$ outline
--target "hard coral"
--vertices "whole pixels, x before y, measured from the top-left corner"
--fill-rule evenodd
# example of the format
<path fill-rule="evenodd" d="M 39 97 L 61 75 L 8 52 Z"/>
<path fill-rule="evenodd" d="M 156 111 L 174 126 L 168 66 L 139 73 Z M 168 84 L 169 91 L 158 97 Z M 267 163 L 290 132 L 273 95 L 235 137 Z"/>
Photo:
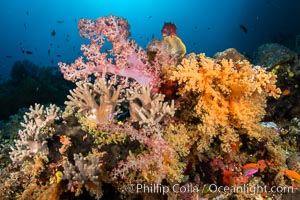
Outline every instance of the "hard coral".
<path fill-rule="evenodd" d="M 100 180 L 100 176 L 104 173 L 102 170 L 103 163 L 102 158 L 105 153 L 101 151 L 101 153 L 95 151 L 92 153 L 85 157 L 80 154 L 74 154 L 75 165 L 66 160 L 63 163 L 64 172 L 63 179 L 68 180 L 68 189 L 77 191 L 76 192 L 78 196 L 81 192 L 83 186 L 94 196 L 98 199 L 100 199 L 102 195 L 102 185 Z"/>
<path fill-rule="evenodd" d="M 169 106 L 168 102 L 164 102 L 164 95 L 160 94 L 151 94 L 151 88 L 148 86 L 144 86 L 142 87 L 136 87 L 127 89 L 127 92 L 126 97 L 129 102 L 130 107 L 129 109 L 131 117 L 130 119 L 133 121 L 138 121 L 139 123 L 154 124 L 160 122 L 165 115 L 168 115 L 173 116 L 175 112 L 174 102 L 172 99 L 171 104 Z"/>
<path fill-rule="evenodd" d="M 30 112 L 27 112 L 24 116 L 24 121 L 26 122 L 20 124 L 25 128 L 23 130 L 19 130 L 20 139 L 15 141 L 15 147 L 11 147 L 12 151 L 10 154 L 12 161 L 16 163 L 21 163 L 27 159 L 31 160 L 34 156 L 38 154 L 46 158 L 49 151 L 47 144 L 47 140 L 50 136 L 51 130 L 51 126 L 54 122 L 60 118 L 61 114 L 59 107 L 52 105 L 46 108 L 39 104 L 35 104 L 35 107 L 30 106 Z"/>
<path fill-rule="evenodd" d="M 118 104 L 125 103 L 129 103 L 130 121 L 139 121 L 140 123 L 151 124 L 160 122 L 164 116 L 168 115 L 173 116 L 175 112 L 174 101 L 172 101 L 170 105 L 168 102 L 164 102 L 164 95 L 160 94 L 151 94 L 151 86 L 142 86 L 136 85 L 131 87 L 125 82 L 119 83 L 118 86 L 116 80 L 107 80 L 104 78 L 98 78 L 94 84 L 86 82 L 80 81 L 76 83 L 77 87 L 68 96 L 69 101 L 65 104 L 72 109 L 82 113 L 85 118 L 97 124 L 105 123 L 113 119 L 121 112 L 116 108 Z"/>
<path fill-rule="evenodd" d="M 183 59 L 181 63 L 174 71 L 170 79 L 174 81 L 178 81 L 179 87 L 179 94 L 193 96 L 196 100 L 194 107 L 194 111 L 195 115 L 201 122 L 198 127 L 200 138 L 198 139 L 198 150 L 201 152 L 208 150 L 215 137 L 218 137 L 221 142 L 222 151 L 227 152 L 231 152 L 231 145 L 240 140 L 239 134 L 246 134 L 251 138 L 255 138 L 259 140 L 263 137 L 259 134 L 264 129 L 258 124 L 265 113 L 264 109 L 266 105 L 266 96 L 279 97 L 280 91 L 275 85 L 276 77 L 273 73 L 269 73 L 258 67 L 253 67 L 247 60 L 235 62 L 223 59 L 220 64 L 210 58 L 205 57 L 204 53 L 199 55 L 191 55 L 187 58 Z"/>
<path fill-rule="evenodd" d="M 67 96 L 70 101 L 65 102 L 65 104 L 73 109 L 78 109 L 78 112 L 81 112 L 88 119 L 97 123 L 102 123 L 110 120 L 114 118 L 115 111 L 117 104 L 121 102 L 119 97 L 121 89 L 125 87 L 121 85 L 115 86 L 117 82 L 113 80 L 107 81 L 103 78 L 99 78 L 93 84 L 86 82 L 80 81 L 76 83 L 77 87 L 72 91 L 70 93 L 72 94 Z"/>

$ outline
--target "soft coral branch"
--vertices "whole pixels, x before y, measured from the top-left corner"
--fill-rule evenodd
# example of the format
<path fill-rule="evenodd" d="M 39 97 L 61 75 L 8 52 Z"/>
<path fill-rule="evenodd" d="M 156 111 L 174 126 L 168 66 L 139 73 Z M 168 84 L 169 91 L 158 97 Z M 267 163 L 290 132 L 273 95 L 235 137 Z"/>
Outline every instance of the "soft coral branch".
<path fill-rule="evenodd" d="M 101 17 L 94 21 L 85 19 L 81 19 L 78 26 L 80 35 L 82 37 L 90 39 L 91 44 L 87 45 L 82 44 L 81 48 L 84 52 L 83 54 L 86 58 L 87 62 L 81 57 L 77 58 L 74 63 L 69 65 L 61 62 L 58 64 L 66 79 L 69 80 L 75 81 L 79 79 L 86 79 L 91 75 L 98 77 L 105 73 L 112 74 L 136 80 L 140 85 L 147 85 L 149 84 L 154 85 L 159 83 L 159 67 L 149 63 L 146 53 L 141 47 L 138 47 L 134 40 L 129 40 L 128 37 L 130 35 L 128 22 L 124 18 L 120 18 L 115 16 L 108 16 L 106 17 Z M 101 48 L 102 48 L 106 40 L 112 43 L 112 49 L 107 52 L 101 52 Z"/>

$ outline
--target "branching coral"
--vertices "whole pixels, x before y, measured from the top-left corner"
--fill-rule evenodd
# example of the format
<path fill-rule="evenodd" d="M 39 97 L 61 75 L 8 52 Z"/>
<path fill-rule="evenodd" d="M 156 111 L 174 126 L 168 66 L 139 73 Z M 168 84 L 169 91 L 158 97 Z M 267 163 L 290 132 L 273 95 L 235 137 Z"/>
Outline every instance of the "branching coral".
<path fill-rule="evenodd" d="M 74 190 L 78 196 L 82 191 L 83 185 L 91 194 L 95 195 L 97 199 L 100 199 L 102 195 L 100 176 L 105 172 L 102 171 L 103 167 L 102 157 L 105 153 L 104 152 L 100 153 L 95 151 L 92 153 L 85 157 L 80 154 L 74 154 L 75 166 L 68 161 L 66 159 L 63 163 L 64 172 L 63 179 L 69 180 L 69 187 L 68 187 L 71 191 Z M 97 190 L 94 189 L 97 188 Z"/>
<path fill-rule="evenodd" d="M 53 104 L 50 104 L 50 106 L 45 108 L 44 106 L 39 104 L 35 104 L 35 107 L 32 107 L 32 105 L 29 109 L 30 112 L 26 113 L 24 117 L 25 123 L 28 123 L 31 120 L 33 120 L 37 126 L 45 126 L 50 125 L 54 123 L 54 121 L 59 119 L 61 114 L 60 108 Z M 22 124 L 23 126 L 24 124 L 24 123 Z"/>
<path fill-rule="evenodd" d="M 272 73 L 268 73 L 261 68 L 257 67 L 253 68 L 247 60 L 236 62 L 230 61 L 223 59 L 219 64 L 212 59 L 205 57 L 203 53 L 199 55 L 192 55 L 188 58 L 182 60 L 181 64 L 177 66 L 170 79 L 178 82 L 180 86 L 179 94 L 184 95 L 193 95 L 197 100 L 194 106 L 194 111 L 196 115 L 201 121 L 198 127 L 200 138 L 197 138 L 198 144 L 198 150 L 201 152 L 208 150 L 216 137 L 220 139 L 223 152 L 231 152 L 231 145 L 239 141 L 239 134 L 246 134 L 251 138 L 261 139 L 264 137 L 259 133 L 263 132 L 263 128 L 258 124 L 265 113 L 264 109 L 266 105 L 266 96 L 278 97 L 281 91 L 275 86 L 276 76 Z"/>
<path fill-rule="evenodd" d="M 46 169 L 46 162 L 49 161 L 49 154 L 54 150 L 49 149 L 49 145 L 48 141 L 55 135 L 55 124 L 61 117 L 61 112 L 59 107 L 52 105 L 45 107 L 39 104 L 35 104 L 35 106 L 29 108 L 29 112 L 25 113 L 24 118 L 24 122 L 20 124 L 23 128 L 23 130 L 19 130 L 19 139 L 15 140 L 15 146 L 11 148 L 10 157 L 15 166 L 19 171 L 14 172 L 12 170 L 10 178 L 11 178 L 14 185 L 6 185 L 7 188 L 13 189 L 13 187 L 23 189 L 23 193 L 19 199 L 28 199 L 29 194 L 31 194 L 30 198 L 36 198 L 31 195 L 36 195 L 43 190 L 47 190 L 47 187 L 38 187 L 37 183 L 41 175 Z"/>
<path fill-rule="evenodd" d="M 60 118 L 61 114 L 60 108 L 52 104 L 45 109 L 43 105 L 35 104 L 35 107 L 30 107 L 30 111 L 24 115 L 24 123 L 20 123 L 24 129 L 19 131 L 20 140 L 15 140 L 15 147 L 11 147 L 12 151 L 10 154 L 10 156 L 13 162 L 18 163 L 22 162 L 26 159 L 31 158 L 38 154 L 43 157 L 47 157 L 48 151 L 47 143 L 46 139 L 50 137 L 50 136 L 53 131 L 51 127 L 55 120 L 57 120 Z"/>
<path fill-rule="evenodd" d="M 150 124 L 157 123 L 166 115 L 174 116 L 175 111 L 174 103 L 173 99 L 170 106 L 167 102 L 163 102 L 164 100 L 164 95 L 160 94 L 151 94 L 151 88 L 148 86 L 144 86 L 142 87 L 138 87 L 127 89 L 127 100 L 129 100 L 130 107 L 129 109 L 131 118 L 129 118 L 133 121 L 137 121 L 142 124 L 143 123 Z"/>
<path fill-rule="evenodd" d="M 71 164 L 71 163 L 67 161 L 63 162 L 64 172 L 64 179 L 71 180 L 75 180 L 82 183 L 89 180 L 90 181 L 96 182 L 100 173 L 101 173 L 101 157 L 104 155 L 99 156 L 91 155 L 87 157 L 84 157 L 80 154 L 74 154 L 75 166 Z"/>
<path fill-rule="evenodd" d="M 97 123 L 101 123 L 106 122 L 112 119 L 116 115 L 115 111 L 117 104 L 122 101 L 119 98 L 121 90 L 125 85 L 119 85 L 115 86 L 116 80 L 105 81 L 105 78 L 99 78 L 93 84 L 86 82 L 80 81 L 76 83 L 77 88 L 70 92 L 72 94 L 67 96 L 70 101 L 68 101 L 64 104 L 74 109 L 78 109 L 78 112 L 81 112 L 88 119 Z"/>
<path fill-rule="evenodd" d="M 151 90 L 150 86 L 140 86 L 136 85 L 129 87 L 125 81 L 123 84 L 116 85 L 116 79 L 107 81 L 103 78 L 96 80 L 94 84 L 86 82 L 80 81 L 76 83 L 77 87 L 68 96 L 69 101 L 65 103 L 68 106 L 82 114 L 89 120 L 99 124 L 107 122 L 115 117 L 118 113 L 116 107 L 120 102 L 129 102 L 130 121 L 138 121 L 145 124 L 151 124 L 160 122 L 164 116 L 168 115 L 173 116 L 175 112 L 174 101 L 172 101 L 170 106 L 168 102 L 164 102 L 164 95 L 160 94 L 151 94 Z M 126 90 L 125 98 L 121 97 L 120 95 L 125 87 L 128 87 Z"/>

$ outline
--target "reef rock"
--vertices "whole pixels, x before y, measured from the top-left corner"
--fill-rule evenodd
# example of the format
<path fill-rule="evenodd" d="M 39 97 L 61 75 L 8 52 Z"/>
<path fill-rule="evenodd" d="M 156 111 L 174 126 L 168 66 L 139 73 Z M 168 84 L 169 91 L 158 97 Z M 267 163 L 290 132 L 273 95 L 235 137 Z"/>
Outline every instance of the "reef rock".
<path fill-rule="evenodd" d="M 215 59 L 219 61 L 221 61 L 223 59 L 227 59 L 227 60 L 231 59 L 235 62 L 242 61 L 242 60 L 246 60 L 246 57 L 238 52 L 235 48 L 229 48 L 224 51 L 222 52 L 217 52 L 214 56 Z"/>
<path fill-rule="evenodd" d="M 298 59 L 297 58 L 297 53 L 284 46 L 277 43 L 266 43 L 268 44 L 264 44 L 259 47 L 255 57 L 254 64 L 259 65 L 268 69 L 271 69 L 276 66 L 279 65 L 286 63 L 293 62 Z"/>

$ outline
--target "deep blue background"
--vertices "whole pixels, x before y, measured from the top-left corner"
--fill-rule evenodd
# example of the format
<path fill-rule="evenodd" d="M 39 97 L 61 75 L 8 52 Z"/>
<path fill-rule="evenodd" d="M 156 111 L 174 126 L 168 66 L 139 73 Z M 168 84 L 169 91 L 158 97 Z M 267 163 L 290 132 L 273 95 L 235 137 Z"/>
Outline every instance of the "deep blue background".
<path fill-rule="evenodd" d="M 278 41 L 283 43 L 291 48 L 295 47 L 295 36 L 300 33 L 300 0 L 0 0 L 0 20 L 1 24 L 0 39 L 0 73 L 2 78 L 6 78 L 10 68 L 16 60 L 28 59 L 38 65 L 50 65 L 57 66 L 58 61 L 71 62 L 80 55 L 80 44 L 89 42 L 79 37 L 77 27 L 78 18 L 88 18 L 93 19 L 111 14 L 121 16 L 127 19 L 131 26 L 131 37 L 141 46 L 145 47 L 152 37 L 161 38 L 160 32 L 164 22 L 174 22 L 179 29 L 178 35 L 186 45 L 188 52 L 204 52 L 210 56 L 229 47 L 233 47 L 244 53 L 252 54 L 262 43 Z M 249 29 L 247 34 L 240 29 L 240 23 Z M 34 52 L 31 56 L 22 53 L 22 49 Z M 54 37 L 50 35 L 53 29 L 57 32 Z M 57 24 L 58 20 L 65 21 Z M 50 56 L 47 54 L 50 49 Z"/>

